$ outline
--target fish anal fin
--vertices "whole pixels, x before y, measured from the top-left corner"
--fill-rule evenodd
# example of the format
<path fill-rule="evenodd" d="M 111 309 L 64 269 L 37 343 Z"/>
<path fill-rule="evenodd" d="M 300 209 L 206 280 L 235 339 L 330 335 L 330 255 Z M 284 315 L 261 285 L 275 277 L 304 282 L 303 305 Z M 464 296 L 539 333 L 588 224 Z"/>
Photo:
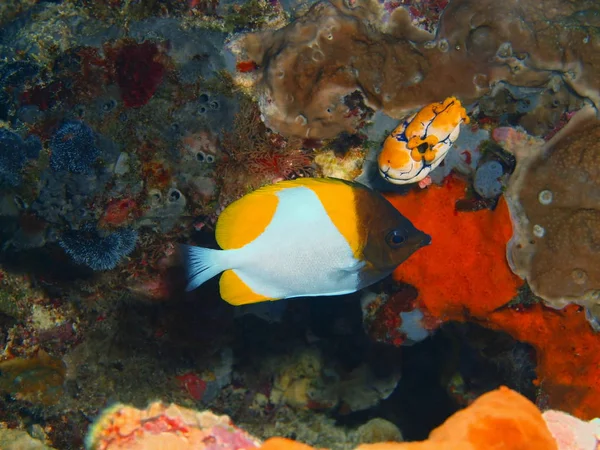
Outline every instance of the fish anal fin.
<path fill-rule="evenodd" d="M 274 300 L 276 300 L 254 292 L 232 269 L 224 271 L 220 279 L 220 293 L 223 300 L 235 306 Z"/>

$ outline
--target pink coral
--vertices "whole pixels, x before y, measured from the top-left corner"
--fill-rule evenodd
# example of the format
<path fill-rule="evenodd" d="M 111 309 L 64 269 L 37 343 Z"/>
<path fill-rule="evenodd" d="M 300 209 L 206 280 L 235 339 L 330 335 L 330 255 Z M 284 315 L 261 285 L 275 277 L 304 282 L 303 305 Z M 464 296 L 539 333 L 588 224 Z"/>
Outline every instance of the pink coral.
<path fill-rule="evenodd" d="M 117 404 L 103 413 L 91 428 L 87 440 L 87 449 L 92 450 L 157 450 L 161 449 L 178 450 L 231 450 L 255 448 L 259 446 L 259 441 L 233 425 L 228 416 L 218 416 L 208 411 L 198 412 L 172 404 L 168 406 L 157 402 L 150 405 L 147 409 L 141 410 L 125 405 Z"/>

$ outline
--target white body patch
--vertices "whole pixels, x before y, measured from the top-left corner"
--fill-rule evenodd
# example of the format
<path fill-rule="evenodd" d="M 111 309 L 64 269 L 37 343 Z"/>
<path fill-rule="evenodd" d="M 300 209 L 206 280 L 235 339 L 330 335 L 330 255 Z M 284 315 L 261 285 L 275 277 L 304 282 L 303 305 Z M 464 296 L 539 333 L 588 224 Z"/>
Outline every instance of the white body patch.
<path fill-rule="evenodd" d="M 248 287 L 258 294 L 275 299 L 306 296 L 339 295 L 355 292 L 359 285 L 359 272 L 365 263 L 354 258 L 352 249 L 344 237 L 333 224 L 317 195 L 307 187 L 288 188 L 278 192 L 279 202 L 272 220 L 260 236 L 240 249 L 229 251 L 233 270 Z"/>

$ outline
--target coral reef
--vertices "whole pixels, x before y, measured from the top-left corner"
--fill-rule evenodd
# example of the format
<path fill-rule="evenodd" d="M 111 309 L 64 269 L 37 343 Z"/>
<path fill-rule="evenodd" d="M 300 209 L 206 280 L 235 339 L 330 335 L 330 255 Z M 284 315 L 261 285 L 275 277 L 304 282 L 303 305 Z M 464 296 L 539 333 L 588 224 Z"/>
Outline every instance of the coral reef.
<path fill-rule="evenodd" d="M 562 261 L 565 278 L 583 267 L 588 284 L 570 286 L 588 291 L 560 297 L 586 305 L 551 310 L 510 272 L 504 257 L 511 230 L 504 194 L 513 208 L 513 188 L 520 177 L 533 186 L 548 173 L 554 202 L 542 209 L 535 192 L 519 191 L 532 216 L 550 238 L 551 226 L 545 222 L 563 194 L 593 204 L 595 127 L 565 134 L 560 131 L 584 102 L 598 103 L 598 5 L 591 0 L 561 1 L 387 0 L 383 1 L 207 0 L 73 0 L 53 1 L 0 1 L 0 448 L 85 449 L 84 436 L 99 411 L 117 401 L 144 407 L 159 398 L 165 403 L 140 411 L 118 405 L 100 420 L 88 440 L 88 446 L 187 446 L 202 433 L 197 426 L 219 428 L 197 447 L 256 446 L 271 436 L 285 436 L 312 446 L 342 450 L 382 440 L 423 439 L 460 407 L 467 406 L 483 393 L 504 384 L 537 402 L 539 407 L 565 411 L 585 421 L 599 415 L 598 306 L 592 261 L 580 261 L 582 246 L 564 246 L 585 231 L 580 222 L 559 222 L 577 228 L 550 240 L 562 249 L 546 262 Z M 214 283 L 208 283 L 193 297 L 183 291 L 185 280 L 175 251 L 181 242 L 214 247 L 213 226 L 224 206 L 259 186 L 304 176 L 327 176 L 350 180 L 360 177 L 379 189 L 408 195 L 387 194 L 400 210 L 433 235 L 432 245 L 413 257 L 391 278 L 358 295 L 265 304 L 262 309 L 234 310 L 222 302 Z M 471 119 L 432 176 L 434 184 L 421 191 L 386 183 L 377 172 L 377 152 L 400 118 L 456 94 Z M 593 423 L 553 416 L 557 441 L 587 439 Z M 509 150 L 521 146 L 534 158 L 540 145 L 553 150 L 528 168 L 517 153 L 518 168 L 492 137 Z M 522 272 L 539 296 L 561 281 L 544 279 L 539 267 Z M 549 143 L 524 136 L 504 129 L 518 125 Z M 231 420 L 192 409 L 225 414 L 255 438 L 231 426 Z M 526 227 L 521 241 L 527 246 L 533 230 Z M 403 448 L 425 447 L 432 443 L 406 443 Z M 563 181 L 580 191 L 560 191 Z M 592 229 L 583 240 L 594 247 Z M 465 182 L 447 176 L 459 171 Z M 244 435 L 243 443 L 227 438 Z"/>
<path fill-rule="evenodd" d="M 25 141 L 17 134 L 4 129 L 0 129 L 0 187 L 4 187 L 8 186 L 15 187 L 21 183 L 21 171 L 29 158 L 37 158 L 41 149 L 41 145 L 39 141 L 35 136 L 31 136 Z"/>
<path fill-rule="evenodd" d="M 506 245 L 511 235 L 511 224 L 506 203 L 501 199 L 493 212 L 485 210 L 471 213 L 455 212 L 454 204 L 464 193 L 465 184 L 450 178 L 445 186 L 433 187 L 404 196 L 388 196 L 391 202 L 419 226 L 432 235 L 432 245 L 412 257 L 409 264 L 399 267 L 393 276 L 418 288 L 418 296 L 413 305 L 421 310 L 426 319 L 421 321 L 425 330 L 434 328 L 437 324 L 428 317 L 444 320 L 474 321 L 488 327 L 507 332 L 516 339 L 531 344 L 536 350 L 538 384 L 551 403 L 552 407 L 589 419 L 600 415 L 600 410 L 594 400 L 598 394 L 595 387 L 598 374 L 597 352 L 591 350 L 597 346 L 598 337 L 587 323 L 583 309 L 574 306 L 558 314 L 537 304 L 528 305 L 517 298 L 517 289 L 522 283 L 509 269 L 505 256 Z M 380 333 L 392 333 L 396 326 L 383 320 L 375 323 L 382 327 Z M 556 335 L 563 335 L 556 326 L 569 331 L 569 335 L 557 340 Z M 476 236 L 489 232 L 497 233 L 495 237 L 487 235 L 480 242 Z M 452 265 L 430 263 L 436 261 L 453 261 Z M 475 223 L 481 221 L 499 221 L 493 224 Z M 477 249 L 466 250 L 473 243 Z M 465 237 L 456 239 L 463 232 L 467 233 Z M 441 239 L 446 232 L 452 235 Z M 413 201 L 411 197 L 418 197 L 420 201 Z M 435 283 L 427 282 L 435 278 Z"/>
<path fill-rule="evenodd" d="M 106 411 L 93 426 L 87 440 L 87 449 L 93 450 L 140 449 L 154 449 L 167 448 L 176 450 L 181 449 L 208 449 L 213 448 L 224 449 L 254 448 L 259 446 L 259 441 L 233 425 L 227 416 L 217 416 L 208 411 L 198 412 L 173 405 L 164 405 L 160 403 L 154 403 L 144 410 L 138 410 L 130 406 L 118 404 Z"/>
<path fill-rule="evenodd" d="M 50 167 L 55 171 L 68 171 L 74 173 L 90 173 L 94 163 L 100 154 L 100 150 L 96 146 L 94 133 L 84 122 L 64 122 L 53 136 L 49 143 L 49 147 L 51 151 L 50 162 Z"/>
<path fill-rule="evenodd" d="M 408 264 L 400 266 L 394 273 L 395 279 L 415 286 L 419 293 L 419 301 L 434 317 L 446 320 L 463 320 L 470 316 L 482 318 L 515 297 L 522 281 L 512 273 L 506 261 L 506 244 L 513 233 L 507 205 L 502 199 L 494 211 L 484 210 L 473 212 L 456 212 L 455 203 L 465 195 L 466 184 L 458 178 L 449 177 L 443 186 L 432 186 L 421 192 L 412 192 L 405 196 L 391 195 L 387 197 L 403 214 L 432 236 L 432 244 L 411 257 Z"/>
<path fill-rule="evenodd" d="M 575 433 L 582 442 L 596 443 L 596 429 L 592 423 L 587 429 L 573 420 L 569 422 L 558 412 L 542 414 L 530 401 L 505 386 L 479 397 L 468 408 L 453 415 L 442 425 L 434 430 L 426 441 L 415 443 L 403 443 L 385 442 L 359 445 L 356 450 L 401 449 L 411 450 L 439 448 L 472 450 L 485 449 L 492 445 L 507 448 L 550 449 L 563 450 L 565 443 L 561 438 L 558 443 L 554 436 L 567 432 Z M 217 416 L 208 411 L 198 412 L 173 405 L 168 406 L 156 402 L 143 411 L 124 405 L 116 405 L 106 410 L 91 429 L 87 441 L 89 450 L 114 449 L 161 448 L 166 445 L 173 449 L 212 448 L 259 448 L 267 450 L 312 449 L 308 445 L 282 438 L 270 438 L 263 443 L 232 425 L 228 416 Z"/>
<path fill-rule="evenodd" d="M 598 303 L 598 293 L 600 289 L 600 255 L 598 251 L 600 223 L 598 195 L 600 185 L 597 171 L 600 133 L 600 124 L 592 122 L 579 127 L 562 138 L 559 134 L 545 146 L 540 140 L 532 146 L 527 136 L 512 132 L 504 140 L 506 147 L 515 153 L 518 163 L 518 171 L 510 182 L 510 187 L 507 195 L 516 227 L 514 236 L 509 245 L 508 252 L 509 260 L 515 273 L 527 280 L 534 293 L 543 298 L 547 305 L 560 309 L 569 303 L 577 303 L 593 309 Z"/>
<path fill-rule="evenodd" d="M 367 1 L 350 4 L 336 0 L 317 2 L 307 13 L 280 30 L 243 35 L 231 45 L 239 60 L 255 62 L 257 68 L 254 74 L 262 111 L 269 127 L 287 136 L 331 138 L 343 131 L 354 132 L 373 111 L 380 109 L 398 120 L 411 110 L 453 95 L 467 103 L 484 95 L 498 82 L 505 81 L 515 86 L 534 87 L 544 86 L 557 76 L 581 96 L 590 98 L 596 105 L 600 105 L 600 87 L 597 76 L 599 62 L 597 25 L 587 20 L 585 14 L 598 9 L 592 0 L 584 0 L 567 4 L 558 0 L 539 2 L 504 2 L 463 0 L 450 2 L 441 16 L 435 37 L 411 24 L 408 11 L 398 1 L 393 6 Z"/>
<path fill-rule="evenodd" d="M 533 450 L 559 450 L 557 443 L 552 436 L 540 411 L 528 400 L 510 389 L 503 387 L 479 397 L 467 408 L 450 417 L 444 424 L 432 431 L 427 441 L 415 443 L 389 443 L 366 444 L 358 446 L 356 450 L 410 450 L 445 449 L 482 450 L 495 447 L 504 448 L 525 448 Z M 278 438 L 273 438 L 266 441 L 261 448 L 265 450 L 308 450 L 310 447 L 291 441 Z"/>
<path fill-rule="evenodd" d="M 300 146 L 300 140 L 286 140 L 278 134 L 270 132 L 262 122 L 260 118 L 260 113 L 256 105 L 247 100 L 242 102 L 232 130 L 224 133 L 221 144 L 223 155 L 217 163 L 218 181 L 221 188 L 220 203 L 223 207 L 247 193 L 264 185 L 287 179 L 292 179 L 311 174 L 311 158 Z"/>
<path fill-rule="evenodd" d="M 129 108 L 137 108 L 146 104 L 154 94 L 162 81 L 165 70 L 159 59 L 160 55 L 157 45 L 148 41 L 138 44 L 129 44 L 122 47 L 119 51 L 115 61 L 116 77 L 117 85 L 119 86 L 124 105 Z"/>
<path fill-rule="evenodd" d="M 57 403 L 63 394 L 63 384 L 65 379 L 66 369 L 62 360 L 51 357 L 41 349 L 33 358 L 15 358 L 0 362 L 0 390 L 18 399 L 35 404 L 51 405 Z"/>
<path fill-rule="evenodd" d="M 115 267 L 120 261 L 124 257 L 131 253 L 135 248 L 137 240 L 137 233 L 133 230 L 124 228 L 105 235 L 90 227 L 87 227 L 79 231 L 71 231 L 64 234 L 59 240 L 59 244 L 72 259 L 75 263 L 85 265 L 95 270 L 109 270 Z"/>

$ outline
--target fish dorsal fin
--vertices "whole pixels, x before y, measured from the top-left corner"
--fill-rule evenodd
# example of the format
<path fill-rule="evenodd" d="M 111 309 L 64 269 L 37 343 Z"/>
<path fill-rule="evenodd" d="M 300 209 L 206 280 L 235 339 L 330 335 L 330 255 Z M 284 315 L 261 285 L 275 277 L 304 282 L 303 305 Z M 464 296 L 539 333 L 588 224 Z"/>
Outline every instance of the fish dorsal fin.
<path fill-rule="evenodd" d="M 266 228 L 271 222 L 276 210 L 279 200 L 276 194 L 281 190 L 300 187 L 307 187 L 317 194 L 328 215 L 336 227 L 346 239 L 357 258 L 361 253 L 364 240 L 359 232 L 359 223 L 355 206 L 355 184 L 334 178 L 299 178 L 294 180 L 284 181 L 263 187 L 254 191 L 231 204 L 220 215 L 216 229 L 216 239 L 222 249 L 233 249 L 240 248 L 251 242 L 263 233 Z"/>
<path fill-rule="evenodd" d="M 219 281 L 221 298 L 229 303 L 236 306 L 272 300 L 276 300 L 254 292 L 236 273 L 233 269 L 224 271 Z"/>
<path fill-rule="evenodd" d="M 261 235 L 271 221 L 276 210 L 279 201 L 276 195 L 276 191 L 269 190 L 262 188 L 244 196 L 231 204 L 220 214 L 217 224 L 215 233 L 217 242 L 221 248 L 227 250 L 240 248 L 251 242 Z"/>

